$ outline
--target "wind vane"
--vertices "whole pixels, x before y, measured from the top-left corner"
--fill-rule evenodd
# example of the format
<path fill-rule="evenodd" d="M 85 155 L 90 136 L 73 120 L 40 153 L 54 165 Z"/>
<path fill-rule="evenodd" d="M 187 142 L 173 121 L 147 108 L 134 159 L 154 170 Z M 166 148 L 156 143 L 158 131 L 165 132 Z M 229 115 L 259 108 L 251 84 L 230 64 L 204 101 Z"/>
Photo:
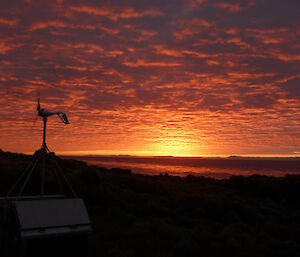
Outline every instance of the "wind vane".
<path fill-rule="evenodd" d="M 38 102 L 37 109 L 38 113 L 37 116 L 39 116 L 43 118 L 44 120 L 48 118 L 49 116 L 56 115 L 61 119 L 64 124 L 69 124 L 69 123 L 68 119 L 65 113 L 61 112 L 51 112 L 45 109 L 41 108 L 40 103 L 40 97 L 38 97 Z"/>
<path fill-rule="evenodd" d="M 74 197 L 77 197 L 75 192 L 70 184 L 67 180 L 61 168 L 58 164 L 55 158 L 51 153 L 46 143 L 46 135 L 47 121 L 49 116 L 57 115 L 64 124 L 70 124 L 66 114 L 63 112 L 52 112 L 41 107 L 40 100 L 40 96 L 38 96 L 37 103 L 37 113 L 36 120 L 39 116 L 43 118 L 44 127 L 43 128 L 43 143 L 41 148 L 35 156 L 29 165 L 16 183 L 7 194 L 8 196 L 12 193 L 15 188 L 23 179 L 27 173 L 27 176 L 17 196 L 21 196 L 38 162 L 42 157 L 42 167 L 41 184 L 41 188 L 40 195 L 42 196 L 44 195 L 45 181 L 45 177 L 46 173 L 45 168 L 45 155 L 49 154 L 63 178 L 65 182 L 68 186 Z M 63 190 L 61 184 L 58 179 L 58 183 L 62 192 Z M 31 170 L 28 172 L 29 168 Z"/>

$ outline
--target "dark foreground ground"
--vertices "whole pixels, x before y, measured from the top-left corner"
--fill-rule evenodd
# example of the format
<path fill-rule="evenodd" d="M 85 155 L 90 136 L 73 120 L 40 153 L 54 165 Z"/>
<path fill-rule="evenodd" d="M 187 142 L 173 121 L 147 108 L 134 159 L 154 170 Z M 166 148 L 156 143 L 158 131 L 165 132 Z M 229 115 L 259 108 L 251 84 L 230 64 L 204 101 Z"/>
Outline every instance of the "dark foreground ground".
<path fill-rule="evenodd" d="M 85 200 L 92 222 L 94 230 L 92 242 L 93 248 L 93 256 L 114 257 L 128 256 L 133 257 L 154 256 L 161 257 L 176 256 L 180 257 L 199 256 L 210 257 L 233 256 L 270 257 L 274 256 L 283 257 L 300 256 L 300 176 L 291 175 L 281 178 L 277 178 L 254 175 L 250 177 L 236 176 L 226 180 L 218 180 L 191 176 L 184 178 L 165 176 L 151 176 L 133 175 L 127 170 L 109 170 L 101 168 L 87 166 L 85 162 L 58 159 L 69 180 L 72 184 L 79 196 Z M 4 195 L 14 183 L 21 172 L 30 160 L 30 156 L 12 154 L 0 152 L 0 194 Z M 33 177 L 26 190 L 27 195 L 38 192 L 40 178 L 38 172 Z M 53 176 L 48 176 L 46 190 L 50 193 L 54 192 L 56 188 L 53 183 Z M 51 171 L 53 167 L 51 163 L 47 163 L 47 169 Z"/>

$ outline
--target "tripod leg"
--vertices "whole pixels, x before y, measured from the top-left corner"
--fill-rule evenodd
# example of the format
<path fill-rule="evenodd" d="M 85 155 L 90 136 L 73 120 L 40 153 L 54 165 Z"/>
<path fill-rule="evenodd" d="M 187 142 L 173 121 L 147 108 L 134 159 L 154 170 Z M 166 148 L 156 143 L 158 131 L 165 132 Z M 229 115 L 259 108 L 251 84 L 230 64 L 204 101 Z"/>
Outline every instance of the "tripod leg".
<path fill-rule="evenodd" d="M 40 153 L 38 153 L 38 154 L 34 156 L 34 157 L 28 165 L 24 171 L 20 176 L 16 182 L 11 188 L 8 192 L 6 196 L 6 197 L 10 197 L 9 196 L 13 191 L 15 188 L 23 178 L 26 174 L 29 169 L 33 164 L 37 158 L 39 158 Z"/>
<path fill-rule="evenodd" d="M 54 156 L 52 155 L 51 154 L 51 153 L 48 147 L 46 145 L 46 148 L 48 152 L 53 160 L 58 170 L 62 176 L 65 182 L 68 186 L 74 197 L 77 198 L 77 195 L 73 189 L 71 185 L 68 181 L 67 178 L 66 178 L 64 173 L 59 165 L 56 160 Z"/>
<path fill-rule="evenodd" d="M 29 173 L 21 189 L 18 194 L 19 197 L 22 193 L 28 182 L 28 181 L 32 174 L 39 160 L 42 155 L 43 153 L 44 155 L 44 151 L 40 151 L 40 152 L 32 167 L 32 168 Z"/>

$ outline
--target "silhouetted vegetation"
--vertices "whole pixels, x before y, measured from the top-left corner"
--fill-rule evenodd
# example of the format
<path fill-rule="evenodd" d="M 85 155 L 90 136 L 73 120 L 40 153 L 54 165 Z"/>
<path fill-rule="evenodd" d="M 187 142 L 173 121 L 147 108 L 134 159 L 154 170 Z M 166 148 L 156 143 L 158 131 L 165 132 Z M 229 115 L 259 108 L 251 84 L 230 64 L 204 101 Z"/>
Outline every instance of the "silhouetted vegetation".
<path fill-rule="evenodd" d="M 225 180 L 216 180 L 202 177 L 188 176 L 184 178 L 169 176 L 152 176 L 134 175 L 120 169 L 112 170 L 91 166 L 79 161 L 58 159 L 65 173 L 80 197 L 84 199 L 90 214 L 94 230 L 92 242 L 93 256 L 117 257 L 121 256 L 140 257 L 146 256 L 167 257 L 172 256 L 185 257 L 194 256 L 217 257 L 222 256 L 289 257 L 300 256 L 300 176 L 294 175 L 288 175 L 282 178 L 278 178 L 255 175 L 249 177 L 235 176 Z M 0 186 L 1 194 L 5 194 L 29 161 L 31 157 L 9 153 L 0 153 Z M 38 187 L 39 177 L 37 172 L 27 189 L 26 193 L 35 193 Z M 53 177 L 48 176 L 47 191 L 55 190 Z M 47 169 L 52 170 L 52 164 L 48 161 Z"/>

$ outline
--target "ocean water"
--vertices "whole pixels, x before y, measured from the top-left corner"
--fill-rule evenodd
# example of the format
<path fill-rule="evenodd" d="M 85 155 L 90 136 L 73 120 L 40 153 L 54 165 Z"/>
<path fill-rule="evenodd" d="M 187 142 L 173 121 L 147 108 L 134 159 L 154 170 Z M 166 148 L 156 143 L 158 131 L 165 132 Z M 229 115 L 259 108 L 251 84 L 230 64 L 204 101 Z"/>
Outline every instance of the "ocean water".
<path fill-rule="evenodd" d="M 300 158 L 241 158 L 237 157 L 229 158 L 210 158 L 188 157 L 142 157 L 120 156 L 79 156 L 75 157 L 71 157 L 85 161 L 90 165 L 94 165 L 109 168 L 118 168 L 131 169 L 132 173 L 150 175 L 156 175 L 168 173 L 168 175 L 179 176 L 195 175 L 215 178 L 220 179 L 227 178 L 233 175 L 243 175 L 247 176 L 255 174 L 280 177 L 289 174 L 300 174 Z"/>

